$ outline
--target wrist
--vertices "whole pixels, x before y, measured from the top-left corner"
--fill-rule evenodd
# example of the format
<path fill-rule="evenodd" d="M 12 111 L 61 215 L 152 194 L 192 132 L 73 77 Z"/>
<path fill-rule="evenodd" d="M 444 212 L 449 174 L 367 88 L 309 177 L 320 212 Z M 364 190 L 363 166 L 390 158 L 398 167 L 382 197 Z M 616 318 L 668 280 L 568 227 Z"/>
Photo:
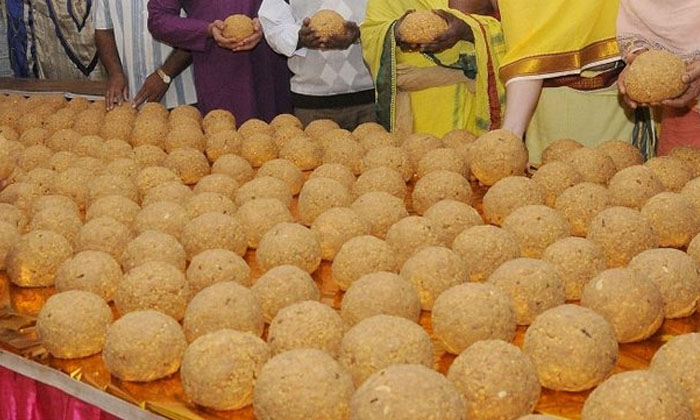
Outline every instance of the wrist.
<path fill-rule="evenodd" d="M 171 76 L 162 69 L 157 69 L 155 73 L 164 84 L 169 85 L 171 84 L 172 80 Z"/>

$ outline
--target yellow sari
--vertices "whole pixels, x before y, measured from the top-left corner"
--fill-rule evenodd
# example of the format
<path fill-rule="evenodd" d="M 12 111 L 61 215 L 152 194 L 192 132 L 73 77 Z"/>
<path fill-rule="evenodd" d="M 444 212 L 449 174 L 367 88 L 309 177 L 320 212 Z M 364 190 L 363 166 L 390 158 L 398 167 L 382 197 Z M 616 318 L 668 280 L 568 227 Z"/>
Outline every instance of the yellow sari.
<path fill-rule="evenodd" d="M 498 21 L 490 17 L 463 14 L 453 9 L 448 9 L 448 0 L 369 0 L 361 32 L 364 56 L 375 81 L 379 120 L 388 130 L 402 134 L 417 132 L 427 133 L 440 137 L 453 129 L 467 129 L 478 135 L 498 127 L 502 121 L 504 88 L 497 76 L 501 56 L 505 52 Z M 475 42 L 471 43 L 460 41 L 451 49 L 432 56 L 419 53 L 406 53 L 397 48 L 394 33 L 398 19 L 409 9 L 445 9 L 466 23 L 473 30 Z"/>
<path fill-rule="evenodd" d="M 500 0 L 499 5 L 507 52 L 501 63 L 500 78 L 507 83 L 518 78 L 551 78 L 570 75 L 577 75 L 587 69 L 614 62 L 620 59 L 620 54 L 616 39 L 616 22 L 620 0 Z"/>

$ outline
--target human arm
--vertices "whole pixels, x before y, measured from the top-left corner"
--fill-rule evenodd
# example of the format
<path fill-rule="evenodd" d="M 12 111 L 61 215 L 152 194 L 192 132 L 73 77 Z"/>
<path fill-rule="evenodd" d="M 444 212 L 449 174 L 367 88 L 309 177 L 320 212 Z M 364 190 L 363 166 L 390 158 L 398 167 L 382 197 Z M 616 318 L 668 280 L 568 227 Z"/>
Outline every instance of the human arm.
<path fill-rule="evenodd" d="M 538 104 L 543 85 L 543 79 L 534 79 L 532 80 L 514 80 L 506 86 L 506 109 L 502 128 L 512 132 L 519 138 L 523 138 Z"/>
<path fill-rule="evenodd" d="M 133 106 L 137 107 L 146 102 L 159 102 L 169 89 L 170 85 L 164 81 L 157 71 L 147 77 L 143 85 L 133 100 Z M 174 49 L 163 64 L 160 70 L 172 79 L 174 79 L 192 63 L 192 57 L 190 52 L 182 49 Z"/>
<path fill-rule="evenodd" d="M 291 6 L 282 0 L 263 0 L 260 8 L 258 14 L 259 19 L 267 42 L 274 51 L 287 57 L 293 56 L 300 49 L 306 47 L 300 41 L 302 35 L 308 34 L 300 32 L 305 25 L 307 29 L 309 24 L 298 24 L 293 16 Z"/>
<path fill-rule="evenodd" d="M 105 103 L 107 110 L 113 109 L 115 105 L 119 105 L 128 100 L 129 93 L 129 89 L 126 77 L 123 71 L 115 40 L 114 32 L 111 30 L 95 30 L 95 42 L 99 57 L 108 74 L 108 79 L 107 88 L 105 92 Z"/>
<path fill-rule="evenodd" d="M 207 50 L 211 45 L 215 29 L 219 31 L 223 28 L 223 21 L 210 22 L 189 17 L 181 17 L 182 6 L 179 0 L 148 0 L 148 28 L 155 39 L 175 47 L 191 51 L 202 52 Z"/>

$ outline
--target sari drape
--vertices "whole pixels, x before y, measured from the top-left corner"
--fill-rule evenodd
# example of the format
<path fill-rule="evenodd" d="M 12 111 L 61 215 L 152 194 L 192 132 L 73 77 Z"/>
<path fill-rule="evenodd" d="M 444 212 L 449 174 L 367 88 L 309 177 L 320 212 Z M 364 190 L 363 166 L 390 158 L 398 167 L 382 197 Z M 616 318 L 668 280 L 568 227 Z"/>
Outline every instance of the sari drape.
<path fill-rule="evenodd" d="M 504 89 L 496 74 L 504 49 L 498 21 L 491 17 L 464 14 L 454 9 L 448 9 L 448 0 L 370 0 L 362 30 L 363 53 L 375 82 L 379 122 L 389 130 L 401 134 L 416 132 L 428 133 L 439 137 L 454 129 L 465 129 L 480 134 L 500 126 L 503 107 Z M 419 53 L 405 53 L 396 46 L 395 30 L 398 20 L 408 9 L 445 9 L 466 23 L 473 30 L 475 42 L 471 43 L 460 41 L 451 49 L 432 56 Z"/>

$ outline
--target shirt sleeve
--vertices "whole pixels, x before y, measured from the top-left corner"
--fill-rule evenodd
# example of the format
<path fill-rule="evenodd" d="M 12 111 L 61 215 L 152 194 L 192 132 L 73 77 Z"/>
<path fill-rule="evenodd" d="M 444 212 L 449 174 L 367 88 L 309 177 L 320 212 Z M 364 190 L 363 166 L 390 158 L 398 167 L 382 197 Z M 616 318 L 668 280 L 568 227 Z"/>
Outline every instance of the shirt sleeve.
<path fill-rule="evenodd" d="M 282 0 L 263 0 L 258 15 L 266 41 L 274 51 L 287 57 L 298 55 L 305 56 L 306 49 L 297 49 L 301 24 L 297 23 L 292 13 L 291 6 Z"/>
<path fill-rule="evenodd" d="M 96 30 L 109 30 L 113 29 L 111 14 L 107 0 L 97 0 L 93 9 L 93 14 L 94 26 Z"/>
<path fill-rule="evenodd" d="M 209 35 L 208 30 L 209 22 L 203 20 L 180 16 L 182 8 L 180 0 L 149 0 L 148 5 L 148 27 L 152 35 L 155 39 L 175 47 L 192 51 L 201 52 L 205 51 L 210 48 L 213 42 Z"/>

